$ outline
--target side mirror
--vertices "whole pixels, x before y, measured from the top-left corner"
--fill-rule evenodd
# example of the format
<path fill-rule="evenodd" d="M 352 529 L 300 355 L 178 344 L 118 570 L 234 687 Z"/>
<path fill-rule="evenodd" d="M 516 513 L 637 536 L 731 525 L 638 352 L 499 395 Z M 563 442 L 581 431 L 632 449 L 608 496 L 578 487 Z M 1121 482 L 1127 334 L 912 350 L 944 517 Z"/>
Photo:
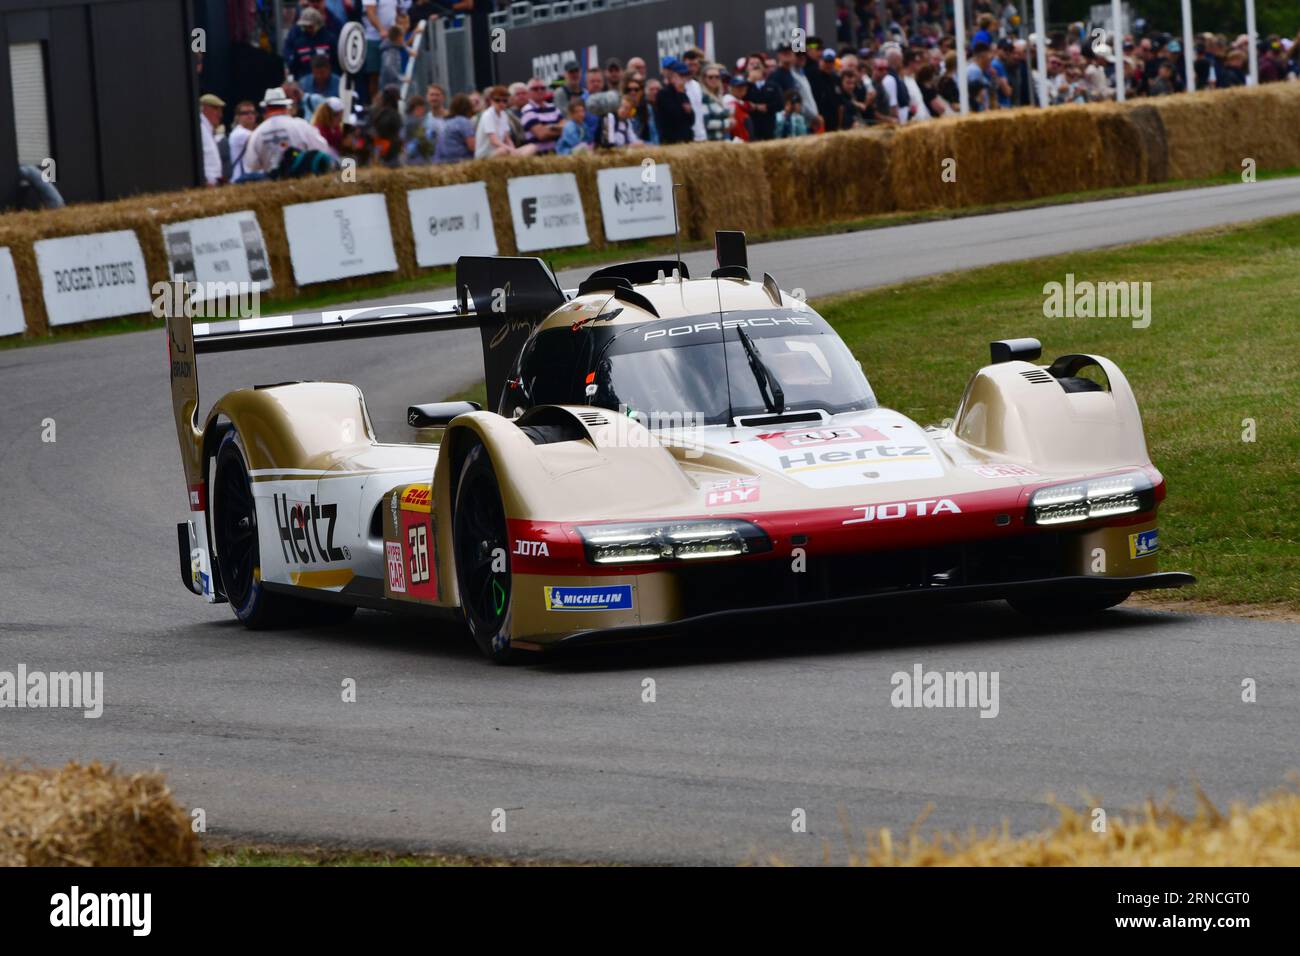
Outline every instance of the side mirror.
<path fill-rule="evenodd" d="M 408 425 L 415 428 L 437 428 L 446 427 L 455 417 L 482 409 L 479 403 L 470 401 L 459 401 L 421 404 L 409 406 L 407 414 Z"/>
<path fill-rule="evenodd" d="M 1010 361 L 1031 361 L 1040 357 L 1042 353 L 1042 346 L 1040 341 L 1034 338 L 1018 338 L 1014 339 L 1001 340 L 990 343 L 991 364 L 998 364 Z"/>

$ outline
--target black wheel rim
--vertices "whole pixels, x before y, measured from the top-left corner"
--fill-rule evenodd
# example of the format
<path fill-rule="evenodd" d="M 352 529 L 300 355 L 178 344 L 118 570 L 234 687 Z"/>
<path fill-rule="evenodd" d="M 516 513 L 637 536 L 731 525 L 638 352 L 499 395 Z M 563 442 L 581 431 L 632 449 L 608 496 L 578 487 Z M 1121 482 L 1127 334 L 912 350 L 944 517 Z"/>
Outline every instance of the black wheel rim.
<path fill-rule="evenodd" d="M 460 494 L 460 504 L 455 515 L 455 543 L 462 600 L 476 634 L 495 634 L 503 624 L 509 604 L 510 580 L 505 517 L 495 483 L 487 473 L 475 471 L 467 477 Z M 499 552 L 503 557 L 505 571 L 493 570 L 494 558 Z"/>
<path fill-rule="evenodd" d="M 252 590 L 254 568 L 257 562 L 257 536 L 256 511 L 244 465 L 237 455 L 223 456 L 217 477 L 216 533 L 218 538 L 218 561 L 227 598 L 236 606 L 243 606 Z"/>

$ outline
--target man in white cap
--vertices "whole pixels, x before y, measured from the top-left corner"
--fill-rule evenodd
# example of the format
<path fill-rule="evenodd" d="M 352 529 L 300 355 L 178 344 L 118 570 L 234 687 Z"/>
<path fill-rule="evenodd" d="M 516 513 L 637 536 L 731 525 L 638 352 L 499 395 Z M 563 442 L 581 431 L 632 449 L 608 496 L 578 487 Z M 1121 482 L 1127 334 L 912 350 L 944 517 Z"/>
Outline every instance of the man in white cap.
<path fill-rule="evenodd" d="M 200 97 L 199 104 L 204 179 L 207 186 L 218 186 L 222 179 L 222 162 L 216 140 L 216 130 L 220 127 L 225 104 L 223 100 L 213 94 L 205 94 Z"/>
<path fill-rule="evenodd" d="M 332 155 L 332 151 L 320 132 L 310 122 L 289 114 L 294 104 L 282 87 L 268 89 L 261 104 L 265 118 L 250 136 L 244 155 L 244 166 L 248 173 L 271 174 L 279 166 L 284 149 L 291 147 L 304 150 L 316 149 Z"/>

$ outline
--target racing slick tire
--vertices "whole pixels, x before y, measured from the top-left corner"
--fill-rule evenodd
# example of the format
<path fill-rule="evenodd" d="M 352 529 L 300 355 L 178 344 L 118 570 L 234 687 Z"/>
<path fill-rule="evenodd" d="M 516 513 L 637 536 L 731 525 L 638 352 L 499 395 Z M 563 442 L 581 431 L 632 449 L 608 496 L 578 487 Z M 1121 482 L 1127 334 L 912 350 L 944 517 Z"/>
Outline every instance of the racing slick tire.
<path fill-rule="evenodd" d="M 356 606 L 307 600 L 268 591 L 262 584 L 256 509 L 244 452 L 237 432 L 232 428 L 223 437 L 215 457 L 216 463 L 210 512 L 216 563 L 223 589 L 238 620 L 247 627 L 255 630 L 288 625 L 312 625 L 341 623 L 355 614 Z"/>
<path fill-rule="evenodd" d="M 503 665 L 514 658 L 511 640 L 511 581 L 507 523 L 498 481 L 486 448 L 477 442 L 467 454 L 461 469 L 455 496 L 453 518 L 453 548 L 459 598 L 468 628 L 478 648 L 491 661 Z"/>
<path fill-rule="evenodd" d="M 1043 619 L 1054 619 L 1085 616 L 1107 610 L 1121 604 L 1130 597 L 1131 591 L 1072 595 L 1064 594 L 1041 597 L 1008 599 L 1008 604 L 1019 613 L 1032 618 Z"/>

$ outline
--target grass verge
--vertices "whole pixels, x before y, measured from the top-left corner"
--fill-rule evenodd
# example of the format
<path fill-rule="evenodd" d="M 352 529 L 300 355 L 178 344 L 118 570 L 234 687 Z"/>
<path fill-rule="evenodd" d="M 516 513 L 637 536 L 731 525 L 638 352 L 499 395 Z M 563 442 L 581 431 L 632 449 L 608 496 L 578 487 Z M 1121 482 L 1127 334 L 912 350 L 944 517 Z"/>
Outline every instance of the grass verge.
<path fill-rule="evenodd" d="M 1168 479 L 1169 496 L 1161 510 L 1162 567 L 1197 574 L 1198 586 L 1160 595 L 1164 600 L 1193 599 L 1225 607 L 1246 604 L 1300 611 L 1300 368 L 1300 326 L 1295 317 L 1300 269 L 1300 217 L 1294 216 L 1111 250 L 1059 256 L 947 275 L 817 303 L 862 362 L 881 403 L 926 423 L 950 417 L 974 367 L 988 361 L 987 342 L 1002 338 L 1033 335 L 1044 343 L 1044 360 L 1073 351 L 1110 357 L 1125 371 L 1138 397 L 1152 458 Z M 1141 330 L 1122 318 L 1044 318 L 1044 283 L 1063 282 L 1068 272 L 1078 280 L 1151 282 L 1151 323 Z"/>
<path fill-rule="evenodd" d="M 896 212 L 830 222 L 817 227 L 789 227 L 749 235 L 749 241 L 756 243 L 837 234 L 1026 209 L 1233 184 L 1241 181 L 1238 173 L 1226 173 L 1214 177 L 1093 190 L 1011 202 L 954 209 Z M 307 289 L 296 296 L 277 300 L 265 313 L 280 314 L 317 310 L 340 305 L 407 295 L 415 302 L 432 291 L 454 286 L 454 268 L 434 269 L 419 277 L 377 285 L 360 292 Z M 544 256 L 556 271 L 673 254 L 675 246 L 671 237 L 623 243 L 616 248 L 594 251 L 583 248 L 558 250 Z M 13 336 L 0 339 L 0 350 L 144 330 L 162 327 L 162 321 L 151 316 L 127 316 L 54 329 L 50 335 L 42 337 Z M 1300 176 L 1300 167 L 1258 172 L 1259 180 Z M 683 252 L 712 248 L 709 242 L 686 242 L 682 247 Z"/>

